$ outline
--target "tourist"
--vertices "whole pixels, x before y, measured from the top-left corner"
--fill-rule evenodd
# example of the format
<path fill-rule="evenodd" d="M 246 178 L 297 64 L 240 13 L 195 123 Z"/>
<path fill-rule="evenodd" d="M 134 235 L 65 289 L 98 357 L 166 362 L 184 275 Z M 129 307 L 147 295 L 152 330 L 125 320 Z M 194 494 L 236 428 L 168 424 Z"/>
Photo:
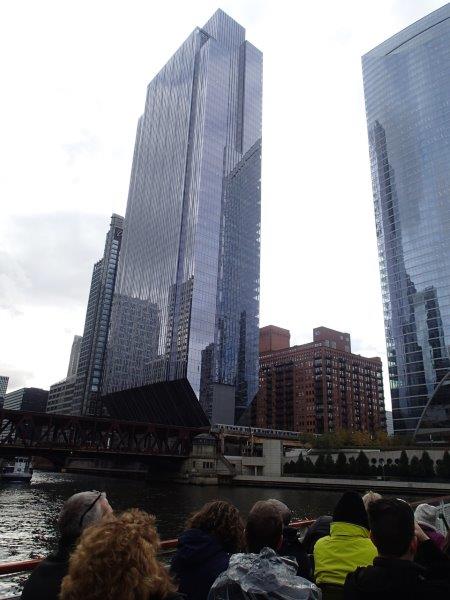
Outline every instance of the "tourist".
<path fill-rule="evenodd" d="M 189 518 L 186 524 L 186 529 L 179 537 L 177 551 L 171 563 L 171 570 L 179 585 L 179 591 L 185 595 L 188 600 L 206 600 L 210 589 L 217 576 L 228 568 L 230 555 L 244 550 L 244 526 L 241 518 L 238 509 L 229 502 L 216 500 L 206 504 Z"/>
<path fill-rule="evenodd" d="M 67 573 L 70 554 L 73 550 L 79 536 L 84 529 L 100 520 L 106 515 L 113 512 L 104 492 L 90 491 L 78 493 L 70 497 L 64 504 L 58 518 L 57 524 L 59 538 L 57 551 L 46 558 L 35 568 L 26 582 L 21 596 L 22 600 L 58 600 L 61 585 L 61 581 Z"/>
<path fill-rule="evenodd" d="M 348 573 L 353 571 L 359 566 L 370 565 L 377 554 L 377 550 L 370 539 L 368 517 L 361 497 L 357 492 L 350 491 L 343 494 L 335 507 L 329 536 L 323 537 L 316 542 L 314 549 L 315 580 L 327 597 L 342 595 L 342 587 Z"/>
<path fill-rule="evenodd" d="M 373 502 L 382 498 L 381 494 L 378 493 L 371 490 L 369 490 L 364 494 L 362 498 L 366 511 L 368 510 L 368 506 Z"/>
<path fill-rule="evenodd" d="M 324 515 L 318 517 L 314 522 L 308 529 L 304 538 L 303 543 L 305 550 L 309 555 L 313 554 L 314 547 L 318 539 L 330 535 L 330 528 L 332 520 L 332 516 L 328 515 Z"/>
<path fill-rule="evenodd" d="M 117 517 L 113 515 L 86 529 L 81 536 L 77 546 L 70 558 L 68 573 L 62 582 L 60 600 L 167 600 L 182 597 L 176 593 L 176 587 L 166 569 L 157 559 L 159 540 L 155 527 L 155 517 L 136 509 L 132 509 Z"/>
<path fill-rule="evenodd" d="M 276 499 L 271 499 L 267 501 L 279 510 L 283 524 L 283 540 L 281 546 L 277 552 L 280 556 L 294 557 L 298 565 L 297 574 L 307 579 L 311 579 L 312 575 L 311 567 L 311 563 L 307 553 L 304 548 L 303 544 L 299 541 L 297 529 L 290 527 L 290 523 L 292 516 L 292 512 L 286 504 Z"/>
<path fill-rule="evenodd" d="M 450 559 L 441 551 L 437 547 L 414 521 L 413 509 L 404 501 L 399 499 L 381 499 L 371 504 L 368 508 L 371 537 L 378 550 L 378 555 L 373 562 L 373 566 L 361 567 L 347 576 L 344 589 L 344 600 L 418 600 L 428 599 L 433 600 L 447 600 L 450 596 Z M 413 561 L 419 549 L 426 564 L 422 566 Z"/>
<path fill-rule="evenodd" d="M 428 504 L 420 504 L 416 507 L 414 515 L 416 521 L 420 526 L 421 528 L 433 542 L 437 545 L 439 549 L 443 549 L 446 542 L 445 536 L 437 530 L 437 520 L 439 512 L 439 508 Z"/>
<path fill-rule="evenodd" d="M 241 553 L 231 556 L 228 569 L 217 578 L 211 589 L 208 600 L 247 600 L 252 597 L 261 600 L 287 600 L 291 598 L 298 600 L 321 600 L 321 592 L 314 584 L 302 577 L 297 576 L 297 565 L 295 561 L 276 555 L 282 544 L 282 536 L 283 524 L 279 510 L 268 501 L 260 501 L 255 504 L 250 512 L 247 522 L 245 532 L 248 554 Z"/>

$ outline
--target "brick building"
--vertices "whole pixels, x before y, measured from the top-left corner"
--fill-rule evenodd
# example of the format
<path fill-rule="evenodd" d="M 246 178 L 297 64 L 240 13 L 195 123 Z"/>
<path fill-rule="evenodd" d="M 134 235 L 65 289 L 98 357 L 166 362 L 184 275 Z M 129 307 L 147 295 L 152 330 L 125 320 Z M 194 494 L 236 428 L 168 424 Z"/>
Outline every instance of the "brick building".
<path fill-rule="evenodd" d="M 381 358 L 367 358 L 351 353 L 351 342 L 349 334 L 322 327 L 314 329 L 313 342 L 279 349 L 280 336 L 289 342 L 289 332 L 273 326 L 261 328 L 259 389 L 251 408 L 252 425 L 259 427 L 289 430 L 310 433 L 323 433 L 346 429 L 372 432 L 386 429 L 386 425 Z"/>

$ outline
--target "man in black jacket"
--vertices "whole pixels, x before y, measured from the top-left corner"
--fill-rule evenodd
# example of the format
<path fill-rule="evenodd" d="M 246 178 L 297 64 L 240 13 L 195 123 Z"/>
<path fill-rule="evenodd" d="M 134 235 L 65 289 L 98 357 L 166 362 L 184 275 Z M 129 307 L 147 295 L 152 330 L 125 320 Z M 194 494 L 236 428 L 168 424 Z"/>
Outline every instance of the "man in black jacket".
<path fill-rule="evenodd" d="M 104 492 L 91 491 L 78 493 L 70 497 L 64 504 L 58 519 L 57 524 L 60 536 L 56 553 L 52 554 L 45 559 L 35 568 L 26 582 L 21 596 L 21 600 L 58 600 L 62 580 L 68 572 L 68 566 L 70 555 L 82 531 L 88 526 L 100 520 L 107 514 L 111 513 L 112 509 L 107 500 Z"/>
<path fill-rule="evenodd" d="M 292 557 L 296 559 L 298 567 L 297 571 L 297 575 L 312 581 L 312 571 L 311 562 L 307 553 L 303 545 L 298 538 L 296 529 L 290 526 L 292 512 L 286 504 L 276 499 L 270 499 L 266 501 L 276 508 L 280 513 L 283 524 L 283 539 L 280 547 L 277 551 L 278 556 Z"/>
<path fill-rule="evenodd" d="M 344 600 L 448 600 L 450 596 L 450 559 L 443 554 L 414 521 L 414 515 L 410 506 L 401 499 L 381 499 L 370 504 L 368 510 L 371 538 L 378 551 L 378 557 L 374 558 L 373 566 L 361 567 L 347 576 L 344 588 Z M 419 551 L 421 565 L 413 560 Z"/>

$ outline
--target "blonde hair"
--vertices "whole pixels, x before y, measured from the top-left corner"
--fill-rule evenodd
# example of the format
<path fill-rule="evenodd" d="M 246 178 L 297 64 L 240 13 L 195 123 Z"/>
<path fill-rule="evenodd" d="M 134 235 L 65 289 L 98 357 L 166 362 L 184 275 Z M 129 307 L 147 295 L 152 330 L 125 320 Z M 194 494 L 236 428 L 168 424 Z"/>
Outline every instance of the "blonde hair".
<path fill-rule="evenodd" d="M 371 490 L 369 490 L 364 494 L 362 498 L 366 511 L 368 510 L 368 507 L 371 503 L 381 499 L 382 495 L 378 493 Z"/>
<path fill-rule="evenodd" d="M 159 544 L 159 540 L 155 527 L 155 517 L 137 509 L 132 509 L 119 516 L 109 516 L 100 522 L 89 527 L 84 531 L 76 548 L 70 558 L 68 575 L 62 581 L 60 600 L 103 600 L 107 598 L 111 600 L 147 600 L 151 597 L 160 600 L 175 592 L 176 588 L 165 568 L 156 559 Z"/>

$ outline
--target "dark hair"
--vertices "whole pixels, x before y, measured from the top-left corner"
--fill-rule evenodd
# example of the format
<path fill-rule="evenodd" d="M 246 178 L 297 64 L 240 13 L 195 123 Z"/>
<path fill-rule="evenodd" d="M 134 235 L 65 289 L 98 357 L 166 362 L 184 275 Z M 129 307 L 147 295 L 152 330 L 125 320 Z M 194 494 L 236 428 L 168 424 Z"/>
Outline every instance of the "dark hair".
<path fill-rule="evenodd" d="M 406 553 L 414 536 L 415 527 L 413 511 L 407 502 L 399 499 L 381 499 L 371 503 L 368 507 L 368 513 L 371 532 L 374 543 L 378 550 L 379 554 L 383 556 L 400 557 Z"/>
<path fill-rule="evenodd" d="M 246 539 L 249 552 L 259 553 L 263 547 L 268 547 L 277 550 L 282 534 L 282 518 L 278 509 L 273 506 L 269 501 L 259 501 L 253 506 L 248 517 L 246 528 Z"/>
<path fill-rule="evenodd" d="M 207 533 L 213 534 L 220 542 L 226 551 L 233 553 L 243 550 L 244 546 L 244 525 L 237 508 L 232 504 L 226 501 L 215 500 L 205 504 L 200 510 L 190 516 L 186 524 L 187 529 L 199 529 Z"/>
<path fill-rule="evenodd" d="M 369 530 L 369 523 L 364 503 L 360 494 L 354 491 L 346 491 L 341 497 L 334 508 L 333 517 L 333 521 L 341 521 L 364 527 Z"/>

